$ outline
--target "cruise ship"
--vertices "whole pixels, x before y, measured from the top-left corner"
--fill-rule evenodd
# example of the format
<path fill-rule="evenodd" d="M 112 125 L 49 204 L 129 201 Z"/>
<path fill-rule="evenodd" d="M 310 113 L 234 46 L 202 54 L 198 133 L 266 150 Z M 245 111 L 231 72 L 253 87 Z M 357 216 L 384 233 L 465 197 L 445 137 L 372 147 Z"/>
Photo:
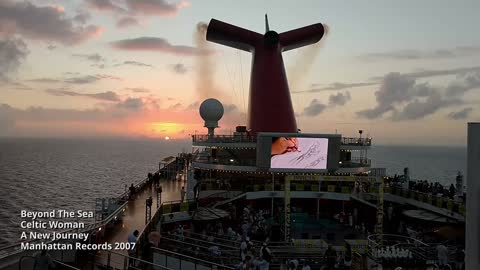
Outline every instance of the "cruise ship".
<path fill-rule="evenodd" d="M 408 167 L 402 175 L 388 176 L 386 168 L 372 168 L 368 154 L 374 142 L 372 138 L 364 136 L 362 130 L 355 135 L 304 133 L 297 127 L 281 53 L 318 42 L 327 30 L 321 23 L 282 33 L 270 30 L 266 17 L 266 33 L 259 34 L 212 18 L 206 33 L 206 40 L 253 53 L 248 119 L 246 125 L 239 125 L 232 134 L 216 134 L 224 113 L 221 101 L 210 97 L 200 105 L 199 112 L 204 121 L 205 133 L 192 135 L 192 151 L 161 160 L 158 171 L 136 184 L 117 198 L 100 201 L 95 221 L 84 228 L 71 231 L 88 232 L 89 238 L 81 244 L 97 245 L 100 250 L 47 250 L 57 269 L 156 269 L 175 270 L 240 269 L 424 269 L 453 269 L 462 265 L 464 257 L 466 212 L 463 175 L 459 174 L 453 189 L 411 179 Z M 38 250 L 30 250 L 20 243 L 0 249 L 0 269 L 34 269 Z M 139 234 L 134 246 L 117 250 L 100 248 L 102 244 L 125 243 L 135 228 Z M 62 241 L 43 244 L 73 244 L 78 241 Z M 30 241 L 33 248 L 42 241 Z M 438 255 L 443 252 L 448 259 Z"/>

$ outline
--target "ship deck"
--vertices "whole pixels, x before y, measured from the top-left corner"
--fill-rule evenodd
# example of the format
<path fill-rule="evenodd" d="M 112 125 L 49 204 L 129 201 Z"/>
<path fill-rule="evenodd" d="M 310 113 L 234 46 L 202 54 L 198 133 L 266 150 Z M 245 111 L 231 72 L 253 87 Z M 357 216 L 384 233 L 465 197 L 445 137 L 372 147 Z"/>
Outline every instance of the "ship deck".
<path fill-rule="evenodd" d="M 141 232 L 145 225 L 145 200 L 151 196 L 153 200 L 152 211 L 152 215 L 155 213 L 157 205 L 156 204 L 156 193 L 153 185 L 147 188 L 146 188 L 137 195 L 135 199 L 129 202 L 122 221 L 116 224 L 112 234 L 105 235 L 105 241 L 112 244 L 117 243 L 127 242 L 128 236 L 130 234 L 135 230 L 139 230 Z M 184 184 L 183 181 L 179 181 L 161 180 L 160 184 L 163 190 L 162 194 L 161 201 L 171 201 L 180 199 L 180 193 L 179 191 Z M 110 259 L 110 267 L 117 268 L 123 269 L 124 263 L 124 257 L 118 256 L 112 256 Z M 108 252 L 99 251 L 95 258 L 95 264 L 100 265 L 107 265 L 108 259 Z M 126 255 L 128 255 L 126 250 L 116 250 L 115 252 Z"/>

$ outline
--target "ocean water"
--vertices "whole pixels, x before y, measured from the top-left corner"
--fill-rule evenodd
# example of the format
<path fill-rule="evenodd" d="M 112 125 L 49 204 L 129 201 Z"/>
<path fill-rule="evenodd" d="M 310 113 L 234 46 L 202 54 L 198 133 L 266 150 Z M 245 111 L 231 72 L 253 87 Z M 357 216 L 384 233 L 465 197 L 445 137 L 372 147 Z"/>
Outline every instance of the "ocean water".
<path fill-rule="evenodd" d="M 403 168 L 408 167 L 412 179 L 417 179 L 438 182 L 444 185 L 449 185 L 454 182 L 459 170 L 463 175 L 466 182 L 467 152 L 467 147 L 431 146 L 372 146 L 372 150 L 367 153 L 368 158 L 372 159 L 372 167 L 378 167 L 387 168 L 387 175 L 403 174 Z"/>
<path fill-rule="evenodd" d="M 0 139 L 0 247 L 19 241 L 20 210 L 31 210 L 46 211 L 52 209 L 65 209 L 74 211 L 80 209 L 95 209 L 95 198 L 112 197 L 117 196 L 125 191 L 125 184 L 129 185 L 145 178 L 148 173 L 156 170 L 161 159 L 185 150 L 190 151 L 189 142 L 180 142 L 157 140 L 49 139 Z M 389 174 L 402 173 L 404 167 L 409 167 L 413 178 L 434 180 L 444 184 L 452 183 L 458 170 L 465 172 L 466 166 L 466 148 L 442 147 L 374 146 L 367 156 L 373 160 L 374 167 L 386 167 Z"/>

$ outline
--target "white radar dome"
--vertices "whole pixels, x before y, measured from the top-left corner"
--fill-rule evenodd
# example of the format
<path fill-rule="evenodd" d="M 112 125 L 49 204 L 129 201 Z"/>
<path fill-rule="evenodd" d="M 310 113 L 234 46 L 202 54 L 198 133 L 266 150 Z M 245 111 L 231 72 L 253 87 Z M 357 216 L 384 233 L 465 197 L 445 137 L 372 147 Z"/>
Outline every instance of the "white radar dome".
<path fill-rule="evenodd" d="M 214 121 L 219 121 L 222 117 L 224 113 L 224 109 L 222 104 L 221 103 L 221 102 L 216 99 L 212 98 L 204 100 L 200 106 L 199 112 L 203 120 L 207 122 Z"/>

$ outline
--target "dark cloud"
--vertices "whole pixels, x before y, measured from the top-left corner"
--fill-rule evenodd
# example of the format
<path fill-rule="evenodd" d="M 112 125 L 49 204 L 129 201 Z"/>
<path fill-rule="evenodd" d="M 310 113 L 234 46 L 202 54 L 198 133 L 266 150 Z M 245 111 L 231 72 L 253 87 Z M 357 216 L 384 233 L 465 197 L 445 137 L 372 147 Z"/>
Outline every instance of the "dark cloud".
<path fill-rule="evenodd" d="M 72 54 L 73 57 L 81 58 L 85 60 L 91 61 L 96 63 L 100 62 L 104 62 L 106 60 L 100 54 L 96 53 L 92 54 Z"/>
<path fill-rule="evenodd" d="M 416 99 L 409 103 L 400 111 L 395 110 L 393 111 L 392 120 L 415 120 L 423 118 L 436 112 L 441 109 L 452 106 L 464 104 L 464 102 L 458 99 L 447 99 L 442 97 L 440 93 L 435 92 L 423 101 Z"/>
<path fill-rule="evenodd" d="M 174 64 L 170 66 L 171 70 L 176 73 L 179 74 L 184 74 L 188 71 L 187 67 L 183 64 L 179 63 L 175 64 Z"/>
<path fill-rule="evenodd" d="M 114 120 L 124 118 L 136 113 L 138 108 L 142 108 L 143 101 L 133 101 L 127 100 L 114 103 L 109 102 L 108 105 L 103 108 L 99 108 L 83 110 L 71 109 L 55 109 L 39 107 L 30 107 L 26 109 L 22 109 L 14 108 L 6 104 L 0 105 L 0 135 L 5 135 L 6 130 L 14 128 L 16 122 L 33 122 L 37 123 L 60 122 L 62 126 L 64 122 L 74 121 L 72 122 L 105 122 L 107 123 Z"/>
<path fill-rule="evenodd" d="M 347 102 L 351 100 L 351 97 L 349 92 L 347 91 L 345 94 L 341 93 L 334 94 L 330 95 L 329 100 L 329 105 L 332 106 L 342 106 L 346 104 Z"/>
<path fill-rule="evenodd" d="M 190 56 L 210 54 L 211 52 L 207 50 L 201 50 L 194 47 L 181 45 L 173 45 L 169 43 L 166 39 L 153 37 L 142 37 L 138 38 L 120 40 L 109 43 L 112 48 L 121 50 L 142 51 L 155 51 L 172 54 L 181 55 L 186 55 Z"/>
<path fill-rule="evenodd" d="M 379 59 L 404 60 L 434 59 L 452 58 L 473 56 L 476 55 L 480 55 L 480 46 L 466 46 L 462 47 L 458 47 L 451 49 L 442 49 L 430 51 L 410 50 L 404 50 L 396 51 L 381 53 L 372 53 L 366 54 L 361 56 L 361 58 L 366 60 Z"/>
<path fill-rule="evenodd" d="M 81 43 L 101 33 L 103 29 L 97 26 L 81 24 L 73 18 L 67 18 L 63 10 L 52 6 L 37 6 L 29 2 L 13 2 L 10 0 L 2 0 L 0 3 L 0 34 L 4 33 L 11 34 L 19 34 L 26 38 L 31 39 L 42 40 L 50 42 L 57 42 L 66 45 L 73 45 Z"/>
<path fill-rule="evenodd" d="M 104 64 L 92 64 L 89 66 L 99 68 L 102 69 L 103 69 L 107 66 Z"/>
<path fill-rule="evenodd" d="M 136 18 L 132 17 L 121 17 L 116 23 L 117 28 L 126 28 L 139 25 L 139 21 Z"/>
<path fill-rule="evenodd" d="M 425 84 L 416 84 L 415 79 L 409 77 L 396 72 L 387 74 L 383 79 L 378 90 L 375 93 L 377 104 L 376 108 L 361 111 L 356 113 L 361 117 L 372 119 L 378 118 L 390 111 L 394 110 L 395 105 L 402 104 L 410 101 L 417 97 L 421 96 L 425 97 L 432 93 L 434 89 Z"/>
<path fill-rule="evenodd" d="M 294 91 L 291 93 L 312 93 L 316 92 L 333 91 L 337 91 L 352 88 L 358 87 L 369 86 L 378 84 L 377 82 L 357 83 L 344 83 L 336 82 L 324 87 L 320 87 L 320 86 L 316 84 L 312 84 L 311 89 L 304 91 Z"/>
<path fill-rule="evenodd" d="M 23 91 L 33 90 L 33 88 L 29 86 L 19 82 L 12 81 L 7 79 L 2 82 L 4 87 L 7 89 L 18 90 L 25 90 Z"/>
<path fill-rule="evenodd" d="M 74 84 L 87 84 L 96 82 L 100 80 L 106 79 L 115 80 L 122 80 L 119 78 L 114 76 L 108 75 L 85 75 L 87 76 L 74 77 L 68 78 L 64 80 L 65 83 Z"/>
<path fill-rule="evenodd" d="M 125 100 L 117 104 L 116 107 L 120 109 L 124 109 L 132 111 L 140 111 L 144 106 L 145 105 L 142 99 L 140 98 L 128 98 Z"/>
<path fill-rule="evenodd" d="M 189 6 L 189 2 L 183 1 L 175 3 L 171 3 L 167 1 L 163 0 L 121 0 L 117 1 L 107 0 L 87 0 L 88 5 L 92 8 L 97 10 L 115 13 L 126 14 L 130 16 L 140 15 L 169 17 L 177 15 L 180 9 Z"/>
<path fill-rule="evenodd" d="M 314 117 L 322 113 L 327 107 L 327 106 L 321 103 L 316 99 L 313 99 L 310 104 L 305 108 L 302 114 L 304 116 L 310 117 Z"/>
<path fill-rule="evenodd" d="M 311 93 L 329 91 L 338 91 L 352 88 L 370 86 L 378 85 L 384 79 L 385 75 L 383 76 L 376 76 L 369 79 L 371 82 L 346 83 L 336 82 L 323 87 L 318 84 L 312 84 L 310 89 L 305 91 L 294 91 L 291 93 Z M 433 77 L 437 76 L 460 75 L 465 75 L 474 72 L 480 72 L 480 66 L 475 66 L 473 67 L 466 67 L 450 69 L 440 70 L 424 70 L 415 72 L 407 73 L 402 74 L 403 77 L 407 77 L 413 79 L 417 79 Z"/>
<path fill-rule="evenodd" d="M 95 82 L 101 79 L 96 76 L 88 75 L 86 75 L 87 76 L 69 78 L 65 80 L 66 83 L 75 84 L 87 84 Z"/>
<path fill-rule="evenodd" d="M 82 10 L 79 10 L 75 16 L 73 18 L 74 21 L 81 24 L 86 24 L 91 18 L 91 14 L 86 11 Z"/>
<path fill-rule="evenodd" d="M 29 82 L 42 83 L 46 83 L 48 84 L 53 83 L 58 83 L 62 82 L 61 80 L 49 78 L 39 78 L 35 79 L 26 80 Z"/>
<path fill-rule="evenodd" d="M 146 93 L 150 92 L 150 90 L 143 88 L 137 87 L 139 88 L 125 88 L 125 90 L 129 90 L 136 93 Z"/>
<path fill-rule="evenodd" d="M 462 77 L 458 80 L 452 83 L 447 87 L 446 92 L 447 96 L 452 97 L 457 97 L 462 96 L 467 92 L 473 89 L 480 88 L 480 72 L 476 72 L 478 73 L 474 73 L 468 74 Z"/>
<path fill-rule="evenodd" d="M 444 108 L 461 105 L 465 103 L 461 98 L 466 92 L 476 87 L 480 87 L 480 83 L 478 79 L 478 74 L 464 76 L 461 80 L 452 83 L 446 87 L 434 87 L 426 83 L 417 83 L 416 78 L 407 74 L 403 75 L 399 73 L 389 73 L 384 78 L 380 84 L 379 89 L 375 93 L 377 104 L 374 108 L 357 112 L 357 115 L 362 118 L 373 119 L 379 118 L 390 112 L 392 113 L 391 120 L 414 120 L 423 118 L 436 112 Z"/>
<path fill-rule="evenodd" d="M 6 80 L 7 74 L 11 72 L 15 72 L 19 67 L 21 63 L 26 57 L 28 55 L 29 51 L 26 44 L 20 39 L 11 38 L 13 39 L 0 40 L 0 81 Z M 2 12 L 0 6 L 0 14 Z M 0 22 L 1 25 L 1 19 Z"/>
<path fill-rule="evenodd" d="M 73 91 L 70 91 L 62 89 L 46 89 L 45 92 L 55 96 L 68 96 L 85 97 L 106 101 L 120 101 L 119 97 L 115 92 L 111 91 L 102 92 L 98 93 L 81 93 Z"/>
<path fill-rule="evenodd" d="M 480 66 L 475 66 L 471 67 L 465 67 L 449 69 L 441 70 L 424 70 L 416 72 L 407 73 L 403 74 L 403 76 L 408 77 L 415 79 L 425 78 L 438 76 L 459 75 L 464 75 L 473 72 L 480 72 Z M 383 80 L 384 76 L 376 76 L 378 77 L 373 77 L 369 79 L 372 80 L 378 81 Z"/>
<path fill-rule="evenodd" d="M 136 61 L 124 61 L 124 62 L 120 64 L 117 64 L 114 66 L 129 65 L 143 67 L 153 67 L 152 65 L 143 63 Z"/>
<path fill-rule="evenodd" d="M 454 120 L 463 120 L 467 118 L 473 110 L 473 108 L 469 107 L 462 110 L 455 112 L 450 112 L 447 117 Z"/>
<path fill-rule="evenodd" d="M 175 4 L 174 3 L 170 3 L 164 0 L 125 0 L 130 12 L 146 15 L 161 16 L 175 16 L 180 9 L 184 7 L 188 6 L 188 2 L 183 1 Z"/>
<path fill-rule="evenodd" d="M 102 11 L 119 12 L 126 12 L 126 10 L 121 7 L 113 2 L 114 1 L 106 0 L 86 0 L 87 3 L 91 8 Z"/>

